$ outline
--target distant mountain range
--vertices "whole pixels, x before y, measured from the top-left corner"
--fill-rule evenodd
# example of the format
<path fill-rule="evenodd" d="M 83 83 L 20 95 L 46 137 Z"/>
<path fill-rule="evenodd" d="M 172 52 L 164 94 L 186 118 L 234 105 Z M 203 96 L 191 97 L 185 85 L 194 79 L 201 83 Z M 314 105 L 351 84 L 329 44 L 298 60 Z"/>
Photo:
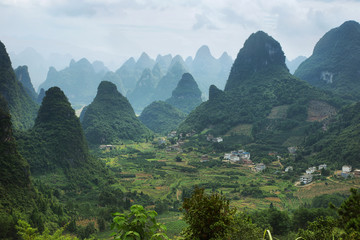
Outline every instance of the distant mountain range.
<path fill-rule="evenodd" d="M 307 58 L 304 56 L 299 56 L 294 59 L 290 61 L 291 60 L 286 59 L 286 61 L 285 62 L 288 68 L 290 73 L 293 74 L 294 74 L 294 73 L 302 62 L 304 62 Z"/>
<path fill-rule="evenodd" d="M 92 101 L 96 93 L 96 89 L 98 85 L 106 74 L 106 70 L 102 69 L 95 68 L 87 59 L 83 58 L 77 62 L 73 60 L 71 61 L 69 66 L 63 70 L 59 71 L 52 67 L 50 68 L 45 82 L 44 82 L 38 87 L 46 90 L 54 86 L 60 87 L 64 91 L 70 102 L 74 105 L 85 105 Z M 95 70 L 99 70 L 98 72 Z"/>
<path fill-rule="evenodd" d="M 101 81 L 110 81 L 116 84 L 119 91 L 127 97 L 134 108 L 135 112 L 140 113 L 144 107 L 157 100 L 165 100 L 170 97 L 172 92 L 175 88 L 183 73 L 188 72 L 192 74 L 197 81 L 200 89 L 203 93 L 207 93 L 208 89 L 211 84 L 215 84 L 222 88 L 225 84 L 233 60 L 226 52 L 218 59 L 214 58 L 211 54 L 208 46 L 202 46 L 197 52 L 195 58 L 188 57 L 186 61 L 179 55 L 173 57 L 169 54 L 164 56 L 158 55 L 155 60 L 151 58 L 144 52 L 137 61 L 133 58 L 129 58 L 121 67 L 114 72 L 109 71 L 102 62 L 97 61 L 91 64 L 87 59 L 82 59 L 77 62 L 73 60 L 70 62 L 69 66 L 59 71 L 52 67 L 50 67 L 45 81 L 39 87 L 39 92 L 42 88 L 46 90 L 53 86 L 57 86 L 61 88 L 74 106 L 81 106 L 89 104 L 95 96 L 96 92 L 96 88 Z M 207 94 L 203 94 L 202 98 L 207 99 Z M 31 70 L 32 66 L 29 65 L 29 72 Z M 33 53 L 34 59 L 36 54 Z"/>
<path fill-rule="evenodd" d="M 47 73 L 51 65 L 57 69 L 62 69 L 66 67 L 72 58 L 69 54 L 64 54 L 66 55 L 56 53 L 52 54 L 47 57 L 43 56 L 34 49 L 29 47 L 25 49 L 25 50 L 21 52 L 16 54 L 12 52 L 9 53 L 11 60 L 13 68 L 17 68 L 19 66 L 24 66 L 24 65 L 28 66 L 28 70 L 32 79 L 32 82 L 34 86 L 36 91 L 37 91 L 39 85 L 46 80 Z"/>

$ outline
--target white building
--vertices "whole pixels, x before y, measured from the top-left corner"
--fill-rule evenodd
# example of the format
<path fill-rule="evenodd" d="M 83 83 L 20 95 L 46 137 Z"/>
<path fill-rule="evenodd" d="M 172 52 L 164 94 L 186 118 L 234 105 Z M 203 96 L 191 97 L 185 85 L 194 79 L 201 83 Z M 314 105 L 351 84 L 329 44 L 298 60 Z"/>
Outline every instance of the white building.
<path fill-rule="evenodd" d="M 225 153 L 224 156 L 224 158 L 222 159 L 226 160 L 230 160 L 231 154 L 229 153 Z"/>
<path fill-rule="evenodd" d="M 349 165 L 345 165 L 343 166 L 342 167 L 342 173 L 348 173 L 352 171 L 352 167 Z"/>
<path fill-rule="evenodd" d="M 317 169 L 316 167 L 311 167 L 306 170 L 306 174 L 310 174 L 314 173 Z"/>
<path fill-rule="evenodd" d="M 285 172 L 293 171 L 293 167 L 291 166 L 289 166 L 285 168 Z"/>
<path fill-rule="evenodd" d="M 230 161 L 233 162 L 239 162 L 240 161 L 240 157 L 236 155 L 233 155 L 233 153 L 230 157 Z"/>
<path fill-rule="evenodd" d="M 260 163 L 255 166 L 255 170 L 258 172 L 262 171 L 266 169 L 266 165 L 264 163 Z"/>
<path fill-rule="evenodd" d="M 303 184 L 307 184 L 311 182 L 312 182 L 313 177 L 312 176 L 311 174 L 304 174 L 306 175 L 302 175 L 300 178 L 300 182 L 305 183 Z"/>
<path fill-rule="evenodd" d="M 241 158 L 248 159 L 250 159 L 250 153 L 248 152 L 244 152 L 242 153 L 241 154 Z"/>
<path fill-rule="evenodd" d="M 328 168 L 327 167 L 327 165 L 326 164 L 322 164 L 318 166 L 318 168 L 319 170 L 324 169 Z"/>
<path fill-rule="evenodd" d="M 221 137 L 216 137 L 218 138 L 213 138 L 213 140 L 211 141 L 215 142 L 220 143 L 218 142 L 223 142 L 223 138 Z"/>

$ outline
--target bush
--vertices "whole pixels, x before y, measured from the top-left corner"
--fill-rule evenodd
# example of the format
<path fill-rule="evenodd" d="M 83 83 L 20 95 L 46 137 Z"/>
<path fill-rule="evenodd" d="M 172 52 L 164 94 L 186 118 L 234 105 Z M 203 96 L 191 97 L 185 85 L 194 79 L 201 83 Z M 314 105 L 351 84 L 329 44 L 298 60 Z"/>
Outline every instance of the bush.
<path fill-rule="evenodd" d="M 133 205 L 130 209 L 130 214 L 114 213 L 113 215 L 114 217 L 111 229 L 116 231 L 112 235 L 115 239 L 128 240 L 134 239 L 135 240 L 139 239 L 144 240 L 158 240 L 169 239 L 165 233 L 166 227 L 162 224 L 156 222 L 156 218 L 157 214 L 155 211 L 151 210 L 148 211 L 144 209 L 144 207 L 140 205 Z"/>

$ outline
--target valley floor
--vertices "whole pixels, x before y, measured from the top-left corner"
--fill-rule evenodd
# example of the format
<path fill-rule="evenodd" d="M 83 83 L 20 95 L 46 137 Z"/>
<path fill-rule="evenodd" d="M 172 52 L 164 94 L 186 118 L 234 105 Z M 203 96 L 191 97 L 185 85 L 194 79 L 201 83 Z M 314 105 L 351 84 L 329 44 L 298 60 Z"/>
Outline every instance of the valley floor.
<path fill-rule="evenodd" d="M 160 211 L 159 220 L 167 225 L 169 235 L 173 236 L 180 233 L 186 224 L 181 219 L 182 215 L 179 210 L 182 198 L 187 197 L 191 194 L 192 189 L 195 185 L 204 188 L 208 192 L 216 191 L 226 196 L 230 201 L 231 205 L 242 211 L 249 212 L 268 208 L 270 204 L 281 210 L 291 211 L 302 205 L 311 203 L 312 199 L 317 196 L 336 193 L 348 195 L 350 188 L 360 188 L 360 178 L 355 178 L 346 180 L 333 176 L 315 179 L 311 184 L 296 186 L 294 178 L 286 179 L 284 170 L 280 161 L 275 161 L 267 165 L 266 171 L 260 172 L 253 171 L 252 167 L 246 165 L 226 163 L 222 162 L 223 153 L 208 153 L 209 161 L 201 162 L 201 158 L 204 154 L 196 150 L 185 152 L 173 151 L 152 143 L 123 143 L 102 151 L 97 155 L 116 176 L 116 182 L 112 186 L 125 191 L 136 192 L 148 195 L 155 200 L 156 204 L 148 207 Z M 157 206 L 158 202 L 164 202 L 170 207 L 163 210 Z"/>

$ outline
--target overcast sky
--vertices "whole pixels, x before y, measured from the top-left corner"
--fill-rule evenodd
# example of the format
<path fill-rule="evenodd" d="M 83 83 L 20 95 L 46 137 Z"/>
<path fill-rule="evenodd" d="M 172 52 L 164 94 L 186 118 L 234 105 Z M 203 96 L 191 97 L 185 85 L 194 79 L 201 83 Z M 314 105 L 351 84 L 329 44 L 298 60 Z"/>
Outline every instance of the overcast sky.
<path fill-rule="evenodd" d="M 0 40 L 6 45 L 8 52 L 18 53 L 30 46 L 46 57 L 49 53 L 71 54 L 77 61 L 80 57 L 85 57 L 92 61 L 101 59 L 108 66 L 120 65 L 123 61 L 132 56 L 138 58 L 142 52 L 147 52 L 151 57 L 155 58 L 157 54 L 179 54 L 183 56 L 194 56 L 198 48 L 203 45 L 208 45 L 213 55 L 218 58 L 225 50 L 234 58 L 250 34 L 259 30 L 263 30 L 280 42 L 287 57 L 292 59 L 300 55 L 311 56 L 314 45 L 324 33 L 348 20 L 360 21 L 360 1 L 349 0 L 169 0 L 0 0 Z"/>

